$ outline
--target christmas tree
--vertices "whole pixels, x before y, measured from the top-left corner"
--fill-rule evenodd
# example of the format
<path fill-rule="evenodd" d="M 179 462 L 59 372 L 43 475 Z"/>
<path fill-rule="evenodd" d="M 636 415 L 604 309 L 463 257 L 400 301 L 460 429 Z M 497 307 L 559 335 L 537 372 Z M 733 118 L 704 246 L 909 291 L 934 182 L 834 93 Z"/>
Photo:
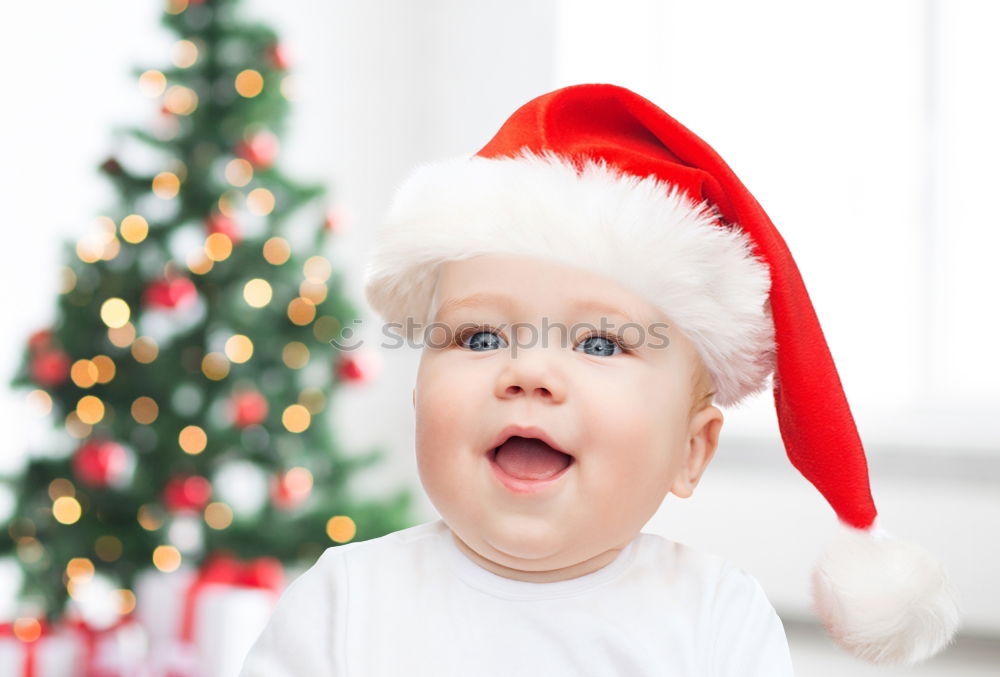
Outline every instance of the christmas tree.
<path fill-rule="evenodd" d="M 370 354 L 341 347 L 336 339 L 359 313 L 341 290 L 342 278 L 322 253 L 339 229 L 323 187 L 298 183 L 281 171 L 277 162 L 288 106 L 286 52 L 271 28 L 239 19 L 239 0 L 168 0 L 163 24 L 177 36 L 169 68 L 136 69 L 139 87 L 159 106 L 156 125 L 122 131 L 118 151 L 99 167 L 116 189 L 119 203 L 98 219 L 103 228 L 68 246 L 55 322 L 30 337 L 14 383 L 51 414 L 54 425 L 52 448 L 32 449 L 22 476 L 2 478 L 13 487 L 18 500 L 0 541 L 0 555 L 15 555 L 25 574 L 22 596 L 35 612 L 58 620 L 75 588 L 96 577 L 109 582 L 126 614 L 134 604 L 133 583 L 137 572 L 153 567 L 168 572 L 224 551 L 241 558 L 270 554 L 289 564 L 310 564 L 328 546 L 372 538 L 413 525 L 408 489 L 379 501 L 352 497 L 351 475 L 385 456 L 380 448 L 360 455 L 343 454 L 326 419 L 334 390 L 372 378 Z"/>

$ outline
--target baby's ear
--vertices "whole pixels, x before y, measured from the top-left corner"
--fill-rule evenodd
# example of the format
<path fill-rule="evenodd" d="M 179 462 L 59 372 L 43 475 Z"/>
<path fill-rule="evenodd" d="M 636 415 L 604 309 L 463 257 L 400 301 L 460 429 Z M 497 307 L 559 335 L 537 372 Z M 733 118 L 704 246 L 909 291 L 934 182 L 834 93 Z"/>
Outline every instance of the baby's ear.
<path fill-rule="evenodd" d="M 681 498 L 690 497 L 713 456 L 718 444 L 719 434 L 724 420 L 722 412 L 716 407 L 710 405 L 696 413 L 691 420 L 684 464 L 676 477 L 671 492 Z"/>

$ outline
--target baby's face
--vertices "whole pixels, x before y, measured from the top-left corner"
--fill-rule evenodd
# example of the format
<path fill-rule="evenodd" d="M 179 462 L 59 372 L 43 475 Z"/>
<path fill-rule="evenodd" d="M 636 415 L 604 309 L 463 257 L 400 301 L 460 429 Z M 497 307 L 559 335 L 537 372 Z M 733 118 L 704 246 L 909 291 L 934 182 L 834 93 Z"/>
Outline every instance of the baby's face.
<path fill-rule="evenodd" d="M 690 417 L 696 354 L 692 345 L 653 305 L 613 280 L 576 268 L 520 256 L 487 255 L 443 264 L 429 315 L 438 328 L 429 333 L 421 357 L 414 396 L 418 474 L 428 496 L 454 534 L 483 561 L 517 572 L 551 572 L 573 568 L 571 577 L 585 573 L 588 560 L 603 566 L 642 529 L 669 491 L 688 496 L 714 449 L 722 414 L 713 406 Z M 528 493 L 514 491 L 498 477 L 492 451 L 499 433 L 510 424 L 539 428 L 574 459 L 558 478 Z M 448 307 L 458 300 L 481 294 L 509 299 L 509 305 L 488 302 Z M 607 335 L 618 335 L 631 344 L 624 352 L 598 337 L 603 317 Z M 576 305 L 590 302 L 621 310 L 625 317 Z M 542 344 L 541 329 L 548 325 L 548 345 Z M 515 322 L 534 327 L 512 332 Z M 621 330 L 630 320 L 644 329 L 634 328 Z"/>

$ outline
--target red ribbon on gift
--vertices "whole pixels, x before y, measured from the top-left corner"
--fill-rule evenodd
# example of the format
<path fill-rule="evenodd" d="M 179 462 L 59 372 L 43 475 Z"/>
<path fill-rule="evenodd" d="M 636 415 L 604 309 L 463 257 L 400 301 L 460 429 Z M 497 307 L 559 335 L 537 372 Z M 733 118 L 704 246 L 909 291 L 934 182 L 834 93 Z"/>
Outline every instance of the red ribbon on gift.
<path fill-rule="evenodd" d="M 130 614 L 121 617 L 111 626 L 101 629 L 94 628 L 81 618 L 77 617 L 67 618 L 67 627 L 79 632 L 83 637 L 85 655 L 84 656 L 82 677 L 101 677 L 101 673 L 98 672 L 95 665 L 97 644 L 101 637 L 111 634 L 127 625 L 135 622 L 134 616 Z"/>
<path fill-rule="evenodd" d="M 276 599 L 284 588 L 284 571 L 280 561 L 272 557 L 259 557 L 242 562 L 231 555 L 221 553 L 209 557 L 202 566 L 195 580 L 186 592 L 182 617 L 181 638 L 184 642 L 193 642 L 196 601 L 206 585 L 221 584 L 269 590 Z"/>
<path fill-rule="evenodd" d="M 38 636 L 32 639 L 28 640 L 23 639 L 15 630 L 15 624 L 0 624 L 0 636 L 13 636 L 21 642 L 25 652 L 25 659 L 22 665 L 22 673 L 23 677 L 35 677 L 36 669 L 36 652 L 38 640 L 50 633 L 50 628 L 44 619 L 36 619 L 40 629 Z"/>

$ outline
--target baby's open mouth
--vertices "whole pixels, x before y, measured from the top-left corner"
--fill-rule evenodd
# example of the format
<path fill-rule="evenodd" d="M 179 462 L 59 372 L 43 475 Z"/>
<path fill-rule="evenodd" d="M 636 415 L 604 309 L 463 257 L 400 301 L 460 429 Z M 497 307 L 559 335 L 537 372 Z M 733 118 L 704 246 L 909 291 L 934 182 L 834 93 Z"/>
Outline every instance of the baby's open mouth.
<path fill-rule="evenodd" d="M 574 457 L 552 448 L 546 443 L 539 439 L 516 436 L 512 436 L 502 444 L 492 450 L 492 460 L 506 473 L 512 477 L 527 480 L 543 480 L 551 478 L 574 462 Z"/>

